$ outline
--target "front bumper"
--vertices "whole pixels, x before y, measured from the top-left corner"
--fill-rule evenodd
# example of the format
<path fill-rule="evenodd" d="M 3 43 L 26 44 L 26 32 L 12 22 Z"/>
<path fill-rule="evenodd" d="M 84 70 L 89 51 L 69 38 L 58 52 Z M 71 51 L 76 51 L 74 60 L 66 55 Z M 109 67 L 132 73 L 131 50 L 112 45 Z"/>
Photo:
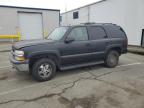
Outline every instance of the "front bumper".
<path fill-rule="evenodd" d="M 20 62 L 22 61 L 19 61 L 15 60 L 12 54 L 11 53 L 10 60 L 11 62 L 14 68 L 15 68 L 19 71 L 20 71 L 24 72 L 29 71 L 29 65 L 28 60 L 24 61 Z"/>
<path fill-rule="evenodd" d="M 18 71 L 27 72 L 29 71 L 29 65 L 27 64 L 12 64 L 14 68 L 18 70 Z"/>

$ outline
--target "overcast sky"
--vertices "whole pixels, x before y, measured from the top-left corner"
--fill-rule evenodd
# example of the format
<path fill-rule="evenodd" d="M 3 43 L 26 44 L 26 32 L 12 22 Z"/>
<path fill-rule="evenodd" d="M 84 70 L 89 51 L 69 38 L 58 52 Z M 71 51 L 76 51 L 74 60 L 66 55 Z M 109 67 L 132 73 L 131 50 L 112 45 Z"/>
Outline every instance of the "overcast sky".
<path fill-rule="evenodd" d="M 77 8 L 81 6 L 89 4 L 94 2 L 101 1 L 99 0 L 0 0 L 0 5 L 9 5 L 16 6 L 31 7 L 45 8 L 52 9 L 60 9 L 62 14 L 63 11 L 64 13 L 67 8 L 67 11 Z"/>

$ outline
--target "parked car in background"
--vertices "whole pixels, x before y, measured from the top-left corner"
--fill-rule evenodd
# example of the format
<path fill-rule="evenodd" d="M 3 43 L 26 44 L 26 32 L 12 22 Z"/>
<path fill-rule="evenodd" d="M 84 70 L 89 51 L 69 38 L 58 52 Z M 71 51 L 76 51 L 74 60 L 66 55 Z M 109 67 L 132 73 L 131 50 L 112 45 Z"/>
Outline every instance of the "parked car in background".
<path fill-rule="evenodd" d="M 86 66 L 94 65 L 102 63 L 105 63 L 106 67 L 113 68 L 118 65 L 119 57 L 122 53 L 123 54 L 127 53 L 127 37 L 125 33 L 121 27 L 115 24 L 101 23 L 103 24 L 92 24 L 88 23 L 90 24 L 84 24 L 72 26 L 59 27 L 57 28 L 52 32 L 50 34 L 47 38 L 43 40 L 29 41 L 20 42 L 16 43 L 12 46 L 11 61 L 13 65 L 17 70 L 22 71 L 28 71 L 32 73 L 32 75 L 36 80 L 41 81 L 45 81 L 49 80 L 54 77 L 57 70 L 63 70 L 81 67 Z"/>

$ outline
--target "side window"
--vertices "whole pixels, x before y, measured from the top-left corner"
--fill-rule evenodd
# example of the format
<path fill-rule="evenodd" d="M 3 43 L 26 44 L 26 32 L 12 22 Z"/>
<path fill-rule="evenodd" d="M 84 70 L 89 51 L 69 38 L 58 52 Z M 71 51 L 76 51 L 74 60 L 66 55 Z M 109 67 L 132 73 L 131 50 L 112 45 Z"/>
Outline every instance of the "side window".
<path fill-rule="evenodd" d="M 103 28 L 99 27 L 91 26 L 93 27 L 89 27 L 89 30 L 90 40 L 94 40 L 101 39 L 105 38 L 106 34 Z"/>
<path fill-rule="evenodd" d="M 114 38 L 125 38 L 125 34 L 123 30 L 121 28 L 113 26 L 109 27 L 109 32 L 111 37 Z"/>
<path fill-rule="evenodd" d="M 77 41 L 86 40 L 88 40 L 88 36 L 86 27 L 77 27 L 73 29 L 72 30 L 68 36 L 69 38 L 73 38 Z"/>

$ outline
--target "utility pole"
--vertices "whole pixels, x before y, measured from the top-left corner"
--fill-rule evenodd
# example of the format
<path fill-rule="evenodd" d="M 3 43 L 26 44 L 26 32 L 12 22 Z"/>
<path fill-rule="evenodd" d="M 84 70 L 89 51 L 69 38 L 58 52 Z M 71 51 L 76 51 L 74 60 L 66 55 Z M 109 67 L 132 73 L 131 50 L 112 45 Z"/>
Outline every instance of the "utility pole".
<path fill-rule="evenodd" d="M 90 7 L 88 5 L 88 24 L 90 21 Z"/>
<path fill-rule="evenodd" d="M 68 21 L 67 16 L 67 12 L 66 14 L 67 10 L 67 2 L 65 0 L 65 17 L 66 27 L 68 24 L 68 22 L 67 19 Z"/>

